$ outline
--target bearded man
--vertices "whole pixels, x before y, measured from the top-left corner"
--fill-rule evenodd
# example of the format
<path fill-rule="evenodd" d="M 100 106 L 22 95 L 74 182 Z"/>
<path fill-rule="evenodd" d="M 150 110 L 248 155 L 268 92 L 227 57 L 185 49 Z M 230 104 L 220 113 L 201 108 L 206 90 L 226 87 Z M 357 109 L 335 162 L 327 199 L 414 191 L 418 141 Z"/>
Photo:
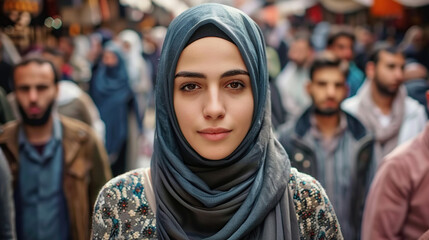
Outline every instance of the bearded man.
<path fill-rule="evenodd" d="M 404 84 L 404 70 L 405 60 L 404 56 L 398 49 L 382 45 L 375 49 L 371 55 L 366 67 L 367 80 L 357 95 L 344 101 L 343 108 L 351 113 L 356 115 L 360 120 L 375 137 L 375 157 L 377 166 L 381 163 L 382 159 L 396 147 L 419 134 L 425 127 L 427 119 L 424 106 L 408 96 Z"/>
<path fill-rule="evenodd" d="M 306 88 L 312 100 L 312 105 L 302 114 L 294 125 L 279 132 L 279 140 L 290 156 L 291 164 L 301 171 L 311 175 L 319 181 L 325 189 L 338 217 L 343 235 L 345 239 L 357 239 L 360 232 L 360 226 L 363 209 L 363 205 L 370 179 L 370 168 L 372 157 L 373 138 L 367 132 L 362 123 L 351 115 L 340 109 L 341 103 L 346 97 L 348 93 L 348 86 L 346 81 L 348 65 L 342 62 L 332 54 L 328 52 L 316 57 L 310 69 L 310 80 Z"/>
<path fill-rule="evenodd" d="M 58 76 L 52 63 L 45 59 L 37 57 L 33 57 L 24 60 L 16 65 L 13 70 L 13 85 L 21 121 L 11 121 L 0 127 L 0 146 L 6 157 L 11 171 L 14 193 L 17 239 L 89 239 L 92 208 L 99 190 L 111 177 L 106 150 L 92 129 L 82 122 L 61 116 L 55 112 L 55 100 L 58 94 Z"/>

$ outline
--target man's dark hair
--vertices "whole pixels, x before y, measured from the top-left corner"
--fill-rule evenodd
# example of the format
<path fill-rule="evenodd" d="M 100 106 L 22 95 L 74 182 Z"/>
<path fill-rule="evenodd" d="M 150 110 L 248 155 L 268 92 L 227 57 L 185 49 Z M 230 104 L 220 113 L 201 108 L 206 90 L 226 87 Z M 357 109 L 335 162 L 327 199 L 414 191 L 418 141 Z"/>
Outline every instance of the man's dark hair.
<path fill-rule="evenodd" d="M 318 70 L 326 68 L 338 68 L 343 74 L 346 80 L 348 73 L 348 65 L 346 62 L 342 61 L 331 54 L 326 52 L 315 57 L 310 68 L 310 80 L 313 81 L 314 73 Z"/>
<path fill-rule="evenodd" d="M 25 66 L 29 64 L 34 63 L 41 65 L 45 64 L 49 64 L 54 74 L 54 83 L 56 84 L 58 83 L 60 78 L 59 77 L 57 72 L 55 69 L 55 67 L 52 62 L 39 56 L 30 56 L 32 57 L 25 58 L 20 62 L 13 66 L 13 79 L 12 84 L 14 87 L 15 83 L 15 73 L 18 68 Z"/>
<path fill-rule="evenodd" d="M 330 33 L 327 40 L 327 46 L 329 47 L 333 45 L 338 38 L 343 37 L 349 38 L 352 42 L 354 45 L 355 40 L 355 36 L 353 32 L 346 29 L 338 29 L 340 30 L 335 30 Z"/>
<path fill-rule="evenodd" d="M 66 44 L 68 44 L 73 48 L 75 47 L 75 43 L 72 37 L 68 35 L 62 35 L 58 38 L 61 39 L 62 39 L 68 43 Z"/>
<path fill-rule="evenodd" d="M 314 47 L 313 43 L 312 43 L 310 34 L 309 34 L 306 32 L 298 32 L 294 38 L 293 37 L 293 42 L 299 41 L 302 40 L 306 42 L 311 49 L 315 48 Z"/>
<path fill-rule="evenodd" d="M 392 46 L 389 44 L 381 44 L 379 45 L 374 47 L 372 51 L 371 52 L 368 62 L 374 62 L 374 64 L 377 64 L 379 60 L 380 53 L 383 52 L 387 52 L 393 54 L 399 54 L 403 55 L 403 53 L 399 48 Z"/>
<path fill-rule="evenodd" d="M 52 55 L 57 57 L 61 57 L 64 58 L 64 53 L 61 51 L 57 49 L 50 47 L 44 47 L 42 50 L 42 54 L 44 53 Z"/>

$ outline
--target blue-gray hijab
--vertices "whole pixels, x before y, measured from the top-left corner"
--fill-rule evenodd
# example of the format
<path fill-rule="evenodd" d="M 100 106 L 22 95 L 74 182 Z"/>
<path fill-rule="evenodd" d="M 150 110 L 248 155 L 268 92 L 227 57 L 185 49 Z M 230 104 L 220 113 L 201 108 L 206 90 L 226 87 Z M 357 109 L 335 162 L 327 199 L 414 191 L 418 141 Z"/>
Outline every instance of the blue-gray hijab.
<path fill-rule="evenodd" d="M 245 14 L 234 8 L 218 4 L 204 4 L 192 8 L 181 14 L 170 24 L 163 47 L 159 67 L 156 89 L 156 124 L 154 152 L 151 164 L 151 170 L 156 200 L 157 233 L 161 239 L 293 239 L 299 239 L 297 222 L 293 202 L 287 187 L 290 173 L 290 163 L 285 151 L 275 139 L 271 127 L 271 117 L 268 84 L 268 74 L 263 36 L 258 26 Z M 234 152 L 224 159 L 215 161 L 205 159 L 193 150 L 182 134 L 176 118 L 173 102 L 173 90 L 176 65 L 181 53 L 195 31 L 206 24 L 213 24 L 226 34 L 238 48 L 250 74 L 255 108 L 251 127 L 247 135 Z"/>

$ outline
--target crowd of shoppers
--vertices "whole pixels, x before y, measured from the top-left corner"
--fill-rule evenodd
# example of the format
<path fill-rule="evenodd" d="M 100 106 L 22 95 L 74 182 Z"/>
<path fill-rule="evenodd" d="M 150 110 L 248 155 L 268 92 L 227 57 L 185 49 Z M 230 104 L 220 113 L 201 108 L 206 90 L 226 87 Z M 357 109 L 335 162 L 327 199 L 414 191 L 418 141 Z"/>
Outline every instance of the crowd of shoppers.
<path fill-rule="evenodd" d="M 63 34 L 48 44 L 37 44 L 19 54 L 4 33 L 0 36 L 0 239 L 133 239 L 150 238 L 174 239 L 416 239 L 429 235 L 429 200 L 427 188 L 429 184 L 429 133 L 427 120 L 429 111 L 428 42 L 423 27 L 411 26 L 398 43 L 377 36 L 368 28 L 330 25 L 325 22 L 314 28 L 273 26 L 260 19 L 253 20 L 239 9 L 219 4 L 203 4 L 181 13 L 167 28 L 159 26 L 149 31 L 97 29 L 89 34 L 73 36 Z M 150 168 L 138 168 L 144 140 L 152 129 L 155 133 L 150 141 Z"/>

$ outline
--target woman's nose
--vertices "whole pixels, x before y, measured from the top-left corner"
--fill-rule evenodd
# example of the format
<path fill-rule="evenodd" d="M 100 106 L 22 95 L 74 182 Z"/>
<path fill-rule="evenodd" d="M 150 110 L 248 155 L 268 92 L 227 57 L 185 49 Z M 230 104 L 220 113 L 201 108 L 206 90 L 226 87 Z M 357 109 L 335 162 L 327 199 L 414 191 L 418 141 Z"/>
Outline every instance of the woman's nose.
<path fill-rule="evenodd" d="M 222 97 L 218 89 L 210 89 L 212 90 L 208 90 L 206 98 L 203 100 L 205 101 L 204 105 L 203 114 L 206 119 L 214 119 L 223 118 L 225 115 L 225 108 Z"/>

